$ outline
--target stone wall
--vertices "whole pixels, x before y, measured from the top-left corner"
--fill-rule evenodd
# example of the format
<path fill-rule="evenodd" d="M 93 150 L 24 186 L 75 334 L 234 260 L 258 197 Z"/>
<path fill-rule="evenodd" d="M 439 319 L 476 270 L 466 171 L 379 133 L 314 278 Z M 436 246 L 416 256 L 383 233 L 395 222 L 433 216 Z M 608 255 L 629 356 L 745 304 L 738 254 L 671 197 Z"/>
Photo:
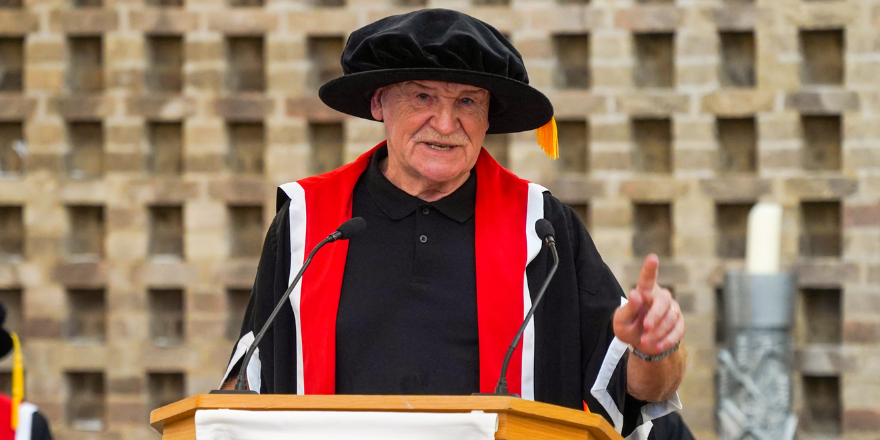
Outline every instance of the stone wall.
<path fill-rule="evenodd" d="M 532 82 L 554 102 L 565 157 L 555 163 L 543 157 L 532 133 L 490 137 L 486 147 L 513 171 L 548 187 L 582 214 L 601 252 L 625 289 L 634 285 L 644 252 L 661 252 L 661 283 L 673 289 L 687 318 L 688 376 L 681 390 L 685 418 L 699 439 L 714 439 L 714 355 L 723 334 L 719 308 L 723 273 L 743 267 L 745 212 L 756 201 L 776 201 L 784 206 L 783 264 L 799 275 L 796 401 L 803 437 L 876 439 L 880 433 L 880 160 L 880 5 L 876 0 L 588 0 L 395 0 L 144 0 L 0 0 L 0 297 L 12 311 L 7 326 L 22 333 L 28 369 L 27 394 L 49 416 L 57 439 L 156 439 L 145 422 L 152 407 L 217 387 L 256 267 L 260 236 L 273 218 L 275 185 L 346 163 L 384 138 L 381 124 L 345 117 L 320 105 L 315 92 L 321 83 L 342 73 L 336 62 L 348 32 L 381 17 L 423 6 L 461 9 L 498 27 L 524 55 Z"/>

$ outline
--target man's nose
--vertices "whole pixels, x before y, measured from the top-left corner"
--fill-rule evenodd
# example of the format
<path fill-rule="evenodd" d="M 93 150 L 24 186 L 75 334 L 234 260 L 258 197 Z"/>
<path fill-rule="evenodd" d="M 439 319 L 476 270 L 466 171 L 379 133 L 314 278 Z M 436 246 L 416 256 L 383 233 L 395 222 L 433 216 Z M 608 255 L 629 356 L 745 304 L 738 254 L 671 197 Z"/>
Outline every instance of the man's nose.
<path fill-rule="evenodd" d="M 436 110 L 434 115 L 431 120 L 431 125 L 439 134 L 450 134 L 460 130 L 460 124 L 454 106 L 454 102 L 439 102 L 436 106 Z"/>

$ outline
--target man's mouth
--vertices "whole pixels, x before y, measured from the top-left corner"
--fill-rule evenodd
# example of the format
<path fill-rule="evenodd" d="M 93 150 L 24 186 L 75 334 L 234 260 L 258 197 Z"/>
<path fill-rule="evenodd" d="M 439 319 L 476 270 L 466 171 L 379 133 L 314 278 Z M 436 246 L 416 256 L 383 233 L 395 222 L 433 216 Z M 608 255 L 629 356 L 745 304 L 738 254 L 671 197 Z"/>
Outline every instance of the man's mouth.
<path fill-rule="evenodd" d="M 431 142 L 422 142 L 427 145 L 431 148 L 435 150 L 444 151 L 448 151 L 455 147 L 455 145 L 451 145 Z"/>

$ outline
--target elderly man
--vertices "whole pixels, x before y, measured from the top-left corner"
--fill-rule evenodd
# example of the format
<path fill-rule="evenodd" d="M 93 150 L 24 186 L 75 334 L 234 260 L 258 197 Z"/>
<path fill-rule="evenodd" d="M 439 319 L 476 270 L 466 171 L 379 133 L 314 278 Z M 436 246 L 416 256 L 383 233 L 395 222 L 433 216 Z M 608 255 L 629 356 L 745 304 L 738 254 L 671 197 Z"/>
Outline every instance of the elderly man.
<path fill-rule="evenodd" d="M 561 264 L 507 371 L 510 391 L 531 399 L 601 413 L 625 436 L 646 438 L 652 420 L 680 407 L 675 392 L 684 375 L 684 355 L 678 348 L 685 328 L 679 307 L 667 290 L 657 287 L 658 258 L 647 257 L 638 284 L 627 300 L 574 211 L 537 184 L 526 182 L 499 166 L 482 147 L 485 134 L 526 131 L 552 124 L 553 107 L 542 93 L 531 87 L 519 52 L 494 28 L 465 14 L 446 10 L 424 10 L 379 20 L 351 34 L 341 59 L 345 75 L 323 85 L 319 96 L 330 107 L 353 116 L 384 122 L 387 140 L 351 163 L 331 172 L 280 186 L 277 215 L 267 236 L 240 338 L 226 371 L 228 378 L 241 368 L 242 355 L 303 263 L 305 253 L 344 221 L 356 215 L 366 220 L 367 232 L 347 242 L 334 243 L 318 253 L 250 364 L 246 366 L 249 387 L 264 393 L 315 394 L 464 394 L 493 391 L 505 352 L 551 266 L 549 251 L 534 231 L 535 220 L 546 218 L 554 226 Z"/>

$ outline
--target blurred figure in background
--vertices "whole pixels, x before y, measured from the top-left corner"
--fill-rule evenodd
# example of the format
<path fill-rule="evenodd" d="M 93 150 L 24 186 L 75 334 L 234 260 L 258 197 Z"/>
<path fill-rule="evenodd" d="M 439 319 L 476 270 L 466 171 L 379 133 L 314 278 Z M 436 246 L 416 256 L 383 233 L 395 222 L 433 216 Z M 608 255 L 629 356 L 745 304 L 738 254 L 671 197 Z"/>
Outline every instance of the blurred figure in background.
<path fill-rule="evenodd" d="M 21 349 L 18 337 L 14 332 L 10 332 L 4 327 L 7 315 L 5 304 L 0 303 L 0 359 L 4 358 L 13 351 L 14 361 L 12 376 L 12 397 L 0 393 L 0 440 L 51 440 L 52 436 L 46 419 L 34 404 L 22 401 L 24 394 L 24 381 Z"/>

